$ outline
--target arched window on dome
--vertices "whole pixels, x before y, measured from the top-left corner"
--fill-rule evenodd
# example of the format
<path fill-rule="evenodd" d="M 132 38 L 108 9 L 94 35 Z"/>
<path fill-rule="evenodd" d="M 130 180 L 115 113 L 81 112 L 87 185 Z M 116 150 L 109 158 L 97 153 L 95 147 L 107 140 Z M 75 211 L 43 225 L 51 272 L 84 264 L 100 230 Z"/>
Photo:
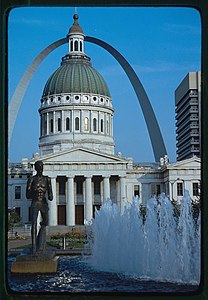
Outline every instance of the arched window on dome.
<path fill-rule="evenodd" d="M 58 118 L 58 131 L 61 132 L 61 118 Z"/>
<path fill-rule="evenodd" d="M 93 131 L 97 131 L 97 119 L 95 117 L 93 120 Z"/>
<path fill-rule="evenodd" d="M 86 116 L 84 119 L 84 131 L 89 131 L 89 120 Z"/>
<path fill-rule="evenodd" d="M 66 130 L 69 131 L 70 129 L 70 120 L 68 116 L 66 119 Z"/>
<path fill-rule="evenodd" d="M 75 130 L 79 130 L 80 125 L 79 124 L 79 117 L 76 117 L 75 120 Z"/>
<path fill-rule="evenodd" d="M 75 51 L 78 51 L 78 41 L 75 41 L 74 45 Z"/>
<path fill-rule="evenodd" d="M 50 132 L 53 133 L 53 119 L 50 119 Z"/>
<path fill-rule="evenodd" d="M 101 125 L 100 123 L 101 129 L 102 134 L 104 130 L 103 126 L 104 122 L 102 118 L 101 120 Z"/>
<path fill-rule="evenodd" d="M 80 51 L 82 52 L 83 51 L 82 48 L 82 41 L 80 41 Z"/>
<path fill-rule="evenodd" d="M 73 51 L 73 41 L 71 39 L 70 46 L 70 51 Z"/>

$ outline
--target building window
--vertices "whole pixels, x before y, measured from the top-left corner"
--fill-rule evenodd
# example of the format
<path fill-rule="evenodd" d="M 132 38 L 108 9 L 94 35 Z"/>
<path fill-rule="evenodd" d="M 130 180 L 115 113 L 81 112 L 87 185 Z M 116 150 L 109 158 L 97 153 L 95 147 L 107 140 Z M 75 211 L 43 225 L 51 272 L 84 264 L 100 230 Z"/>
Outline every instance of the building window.
<path fill-rule="evenodd" d="M 66 182 L 63 180 L 59 180 L 59 195 L 64 195 L 66 194 L 65 190 L 66 192 Z"/>
<path fill-rule="evenodd" d="M 21 199 L 21 186 L 15 186 L 15 199 Z"/>
<path fill-rule="evenodd" d="M 82 42 L 80 40 L 80 50 L 82 53 Z"/>
<path fill-rule="evenodd" d="M 75 41 L 75 51 L 78 51 L 78 41 Z"/>
<path fill-rule="evenodd" d="M 93 120 L 93 131 L 97 131 L 97 119 L 95 117 Z"/>
<path fill-rule="evenodd" d="M 75 120 L 75 130 L 79 130 L 79 117 L 76 117 Z"/>
<path fill-rule="evenodd" d="M 50 132 L 53 133 L 53 119 L 51 119 L 50 122 Z"/>
<path fill-rule="evenodd" d="M 84 123 L 84 131 L 88 131 L 89 129 L 89 119 L 86 117 L 85 116 Z"/>
<path fill-rule="evenodd" d="M 100 185 L 100 181 L 94 181 L 94 195 L 100 195 L 101 193 Z"/>
<path fill-rule="evenodd" d="M 82 196 L 83 192 L 83 181 L 77 181 L 76 186 L 76 193 L 80 195 L 81 194 Z"/>
<path fill-rule="evenodd" d="M 58 131 L 61 131 L 61 118 L 58 118 Z"/>
<path fill-rule="evenodd" d="M 193 196 L 199 196 L 199 184 L 198 183 L 194 183 L 192 184 L 193 192 Z"/>
<path fill-rule="evenodd" d="M 103 132 L 103 119 L 101 119 L 101 132 Z"/>
<path fill-rule="evenodd" d="M 183 196 L 183 183 L 179 182 L 181 183 L 177 183 L 177 196 Z"/>
<path fill-rule="evenodd" d="M 68 116 L 66 119 L 66 130 L 70 130 L 70 120 Z"/>
<path fill-rule="evenodd" d="M 73 50 L 73 41 L 71 39 L 70 46 L 72 52 Z"/>
<path fill-rule="evenodd" d="M 134 185 L 134 198 L 136 196 L 140 197 L 140 186 L 138 185 Z"/>
<path fill-rule="evenodd" d="M 159 196 L 161 193 L 161 189 L 160 184 L 152 184 L 151 187 L 151 194 L 154 195 Z"/>

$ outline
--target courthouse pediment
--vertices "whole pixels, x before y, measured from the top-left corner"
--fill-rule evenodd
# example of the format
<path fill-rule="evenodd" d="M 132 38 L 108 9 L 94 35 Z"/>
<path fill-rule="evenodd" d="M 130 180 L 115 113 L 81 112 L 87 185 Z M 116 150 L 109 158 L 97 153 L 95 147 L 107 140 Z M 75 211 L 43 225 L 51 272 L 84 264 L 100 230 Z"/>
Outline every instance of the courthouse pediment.
<path fill-rule="evenodd" d="M 169 165 L 168 166 L 169 169 L 183 169 L 198 168 L 196 169 L 200 168 L 201 161 L 200 158 L 196 157 L 192 157 L 192 158 L 180 161 L 177 162 Z"/>
<path fill-rule="evenodd" d="M 81 148 L 77 148 L 75 149 L 58 152 L 41 158 L 43 162 L 48 163 L 62 163 L 60 162 L 67 163 L 113 163 L 126 162 L 126 160 L 120 158 L 113 155 L 109 155 L 86 149 Z"/>

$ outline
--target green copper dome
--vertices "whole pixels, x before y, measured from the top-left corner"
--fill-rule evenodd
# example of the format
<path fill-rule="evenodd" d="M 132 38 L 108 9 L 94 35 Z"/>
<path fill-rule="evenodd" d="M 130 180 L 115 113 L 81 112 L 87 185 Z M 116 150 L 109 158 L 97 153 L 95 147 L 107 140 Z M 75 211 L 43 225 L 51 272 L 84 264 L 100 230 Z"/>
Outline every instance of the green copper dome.
<path fill-rule="evenodd" d="M 86 57 L 78 58 L 73 58 L 70 56 L 65 56 L 62 60 L 62 64 L 50 77 L 46 83 L 43 93 L 43 97 L 52 95 L 56 94 L 69 93 L 82 93 L 97 94 L 110 97 L 110 93 L 106 83 L 102 76 L 92 67 L 90 61 Z"/>

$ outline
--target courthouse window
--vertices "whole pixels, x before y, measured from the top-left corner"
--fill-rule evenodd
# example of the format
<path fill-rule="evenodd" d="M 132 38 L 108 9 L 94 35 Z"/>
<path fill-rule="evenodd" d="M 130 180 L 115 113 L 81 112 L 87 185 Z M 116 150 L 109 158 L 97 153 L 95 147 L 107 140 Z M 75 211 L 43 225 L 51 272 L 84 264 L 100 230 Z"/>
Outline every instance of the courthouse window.
<path fill-rule="evenodd" d="M 183 183 L 177 183 L 177 196 L 183 196 Z"/>
<path fill-rule="evenodd" d="M 21 186 L 15 186 L 15 199 L 21 199 Z"/>
<path fill-rule="evenodd" d="M 58 131 L 61 131 L 61 118 L 58 118 Z"/>
<path fill-rule="evenodd" d="M 76 190 L 77 194 L 83 194 L 83 182 L 81 181 L 77 181 L 76 186 Z"/>
<path fill-rule="evenodd" d="M 152 184 L 151 187 L 151 193 L 152 195 L 156 195 L 157 196 L 161 194 L 161 186 L 158 184 Z"/>
<path fill-rule="evenodd" d="M 65 195 L 66 187 L 65 181 L 61 180 L 59 182 L 59 195 Z"/>
<path fill-rule="evenodd" d="M 70 130 L 70 120 L 67 116 L 66 121 L 66 130 Z"/>
<path fill-rule="evenodd" d="M 78 51 L 78 41 L 75 41 L 75 51 Z"/>
<path fill-rule="evenodd" d="M 93 131 L 97 131 L 97 119 L 95 117 L 93 120 Z"/>
<path fill-rule="evenodd" d="M 79 130 L 79 117 L 76 117 L 75 120 L 75 130 Z"/>
<path fill-rule="evenodd" d="M 192 188 L 193 186 L 193 196 L 199 196 L 199 184 L 197 183 L 193 183 Z"/>
<path fill-rule="evenodd" d="M 100 195 L 101 192 L 100 187 L 100 181 L 95 181 L 94 184 L 94 194 L 96 195 Z"/>
<path fill-rule="evenodd" d="M 136 196 L 140 197 L 140 186 L 139 185 L 135 185 L 134 188 L 134 196 Z"/>
<path fill-rule="evenodd" d="M 86 117 L 85 116 L 84 123 L 84 130 L 87 131 L 89 130 L 89 119 Z"/>
<path fill-rule="evenodd" d="M 103 132 L 103 119 L 101 119 L 101 132 Z"/>
<path fill-rule="evenodd" d="M 50 122 L 50 132 L 53 133 L 53 119 L 51 119 Z"/>

